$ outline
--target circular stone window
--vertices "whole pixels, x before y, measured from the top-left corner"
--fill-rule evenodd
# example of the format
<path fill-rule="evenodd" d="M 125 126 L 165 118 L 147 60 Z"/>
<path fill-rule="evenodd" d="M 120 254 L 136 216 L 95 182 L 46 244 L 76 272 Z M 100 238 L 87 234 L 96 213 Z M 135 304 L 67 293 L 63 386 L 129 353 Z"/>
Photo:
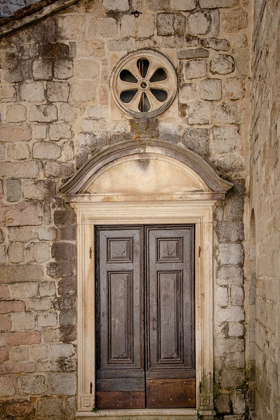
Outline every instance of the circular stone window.
<path fill-rule="evenodd" d="M 157 52 L 149 50 L 143 50 L 128 55 L 122 59 L 115 69 L 112 76 L 112 88 L 113 96 L 117 104 L 122 110 L 136 118 L 149 118 L 157 116 L 166 110 L 171 104 L 176 96 L 177 86 L 177 79 L 175 69 L 169 60 L 164 56 Z"/>

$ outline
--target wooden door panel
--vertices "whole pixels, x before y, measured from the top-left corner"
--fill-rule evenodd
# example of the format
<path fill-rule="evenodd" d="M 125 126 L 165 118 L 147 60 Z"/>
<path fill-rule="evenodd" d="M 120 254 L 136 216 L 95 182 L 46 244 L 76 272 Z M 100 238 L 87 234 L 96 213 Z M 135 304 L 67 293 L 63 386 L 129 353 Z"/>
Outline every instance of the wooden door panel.
<path fill-rule="evenodd" d="M 158 271 L 157 286 L 158 309 L 157 318 L 157 334 L 158 350 L 157 354 L 151 355 L 151 360 L 156 357 L 154 364 L 164 364 L 172 362 L 173 363 L 183 363 L 183 345 L 182 340 L 183 336 L 182 325 L 182 275 L 181 271 L 159 272 Z"/>
<path fill-rule="evenodd" d="M 195 378 L 189 379 L 169 379 L 151 380 L 147 380 L 147 408 L 184 408 L 195 407 Z"/>
<path fill-rule="evenodd" d="M 114 228 L 110 229 L 105 227 L 96 229 L 96 249 L 98 265 L 96 286 L 97 290 L 97 379 L 96 383 L 97 393 L 97 407 L 108 408 L 138 408 L 141 403 L 143 409 L 146 401 L 142 397 L 145 387 L 143 339 L 144 330 L 143 325 L 143 283 L 141 242 L 142 234 L 141 228 Z"/>
<path fill-rule="evenodd" d="M 195 406 L 193 395 L 195 391 L 195 362 L 194 339 L 194 268 L 193 264 L 194 230 L 193 226 L 185 226 L 183 227 L 167 227 L 163 228 L 147 227 L 146 232 L 147 250 L 146 254 L 147 264 L 147 295 L 146 299 L 147 313 L 147 335 L 148 339 L 146 369 L 146 396 L 148 407 L 160 408 L 164 407 L 164 400 L 169 405 L 165 407 L 186 407 Z M 191 382 L 193 387 L 188 387 Z"/>

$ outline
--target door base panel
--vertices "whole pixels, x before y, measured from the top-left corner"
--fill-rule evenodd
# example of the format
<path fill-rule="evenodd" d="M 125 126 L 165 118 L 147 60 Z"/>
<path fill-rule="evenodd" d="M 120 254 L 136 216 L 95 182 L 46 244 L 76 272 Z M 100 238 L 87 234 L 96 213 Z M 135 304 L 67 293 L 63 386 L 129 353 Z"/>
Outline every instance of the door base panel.
<path fill-rule="evenodd" d="M 145 392 L 121 392 L 117 391 L 111 392 L 102 392 L 98 391 L 96 394 L 96 407 L 99 409 L 122 409 L 145 408 Z"/>
<path fill-rule="evenodd" d="M 193 378 L 191 379 L 171 379 L 149 380 L 146 381 L 146 387 L 147 408 L 189 408 L 195 407 L 196 403 L 195 392 L 195 379 Z"/>

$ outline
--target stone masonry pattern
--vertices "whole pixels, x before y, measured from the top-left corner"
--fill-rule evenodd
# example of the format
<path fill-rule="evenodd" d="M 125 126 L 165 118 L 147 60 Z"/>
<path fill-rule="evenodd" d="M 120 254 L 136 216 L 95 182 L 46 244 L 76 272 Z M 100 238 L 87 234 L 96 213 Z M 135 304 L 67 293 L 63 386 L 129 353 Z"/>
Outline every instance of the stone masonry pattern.
<path fill-rule="evenodd" d="M 1 262 L 0 305 L 0 399 L 0 419 L 73 419 L 77 408 L 77 342 L 76 215 L 60 193 L 58 188 L 103 147 L 133 139 L 143 141 L 158 139 L 190 149 L 207 161 L 220 176 L 234 184 L 224 202 L 217 203 L 214 220 L 215 238 L 214 308 L 215 406 L 218 420 L 246 420 L 249 408 L 248 381 L 254 382 L 254 378 L 248 375 L 247 359 L 253 366 L 254 356 L 245 357 L 245 302 L 244 251 L 246 247 L 244 224 L 248 194 L 249 134 L 251 111 L 250 88 L 250 61 L 253 15 L 252 0 L 81 0 L 72 6 L 13 33 L 0 41 L 1 70 L 0 87 L 0 198 L 0 258 Z M 114 67 L 127 53 L 146 48 L 160 51 L 170 59 L 178 73 L 178 94 L 170 108 L 157 118 L 148 121 L 130 120 L 114 104 L 110 91 L 110 76 Z M 253 165 L 259 159 L 259 148 L 252 146 L 256 155 Z M 276 316 L 272 311 L 271 322 Z M 269 333 L 273 335 L 273 324 Z"/>

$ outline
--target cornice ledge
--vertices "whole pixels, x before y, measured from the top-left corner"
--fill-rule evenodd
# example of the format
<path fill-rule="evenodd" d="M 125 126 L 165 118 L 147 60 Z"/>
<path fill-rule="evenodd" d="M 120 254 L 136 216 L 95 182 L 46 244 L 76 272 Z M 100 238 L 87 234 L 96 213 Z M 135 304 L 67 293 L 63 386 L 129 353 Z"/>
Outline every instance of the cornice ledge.
<path fill-rule="evenodd" d="M 41 0 L 31 5 L 18 10 L 11 16 L 9 16 L 0 20 L 0 38 L 9 35 L 18 30 L 24 27 L 42 19 L 47 17 L 52 14 L 56 12 L 64 9 L 78 2 L 80 0 Z"/>
<path fill-rule="evenodd" d="M 167 142 L 156 140 L 152 140 L 141 144 L 137 144 L 133 141 L 122 143 L 104 148 L 92 157 L 92 159 L 88 162 L 69 180 L 60 188 L 61 192 L 69 197 L 71 195 L 78 195 L 81 190 L 94 174 L 112 162 L 127 156 L 138 154 L 143 155 L 151 153 L 158 153 L 159 155 L 168 156 L 184 164 L 192 169 L 205 183 L 213 193 L 218 193 L 225 195 L 228 190 L 232 188 L 233 184 L 219 177 L 210 165 L 199 156 L 190 150 Z"/>

